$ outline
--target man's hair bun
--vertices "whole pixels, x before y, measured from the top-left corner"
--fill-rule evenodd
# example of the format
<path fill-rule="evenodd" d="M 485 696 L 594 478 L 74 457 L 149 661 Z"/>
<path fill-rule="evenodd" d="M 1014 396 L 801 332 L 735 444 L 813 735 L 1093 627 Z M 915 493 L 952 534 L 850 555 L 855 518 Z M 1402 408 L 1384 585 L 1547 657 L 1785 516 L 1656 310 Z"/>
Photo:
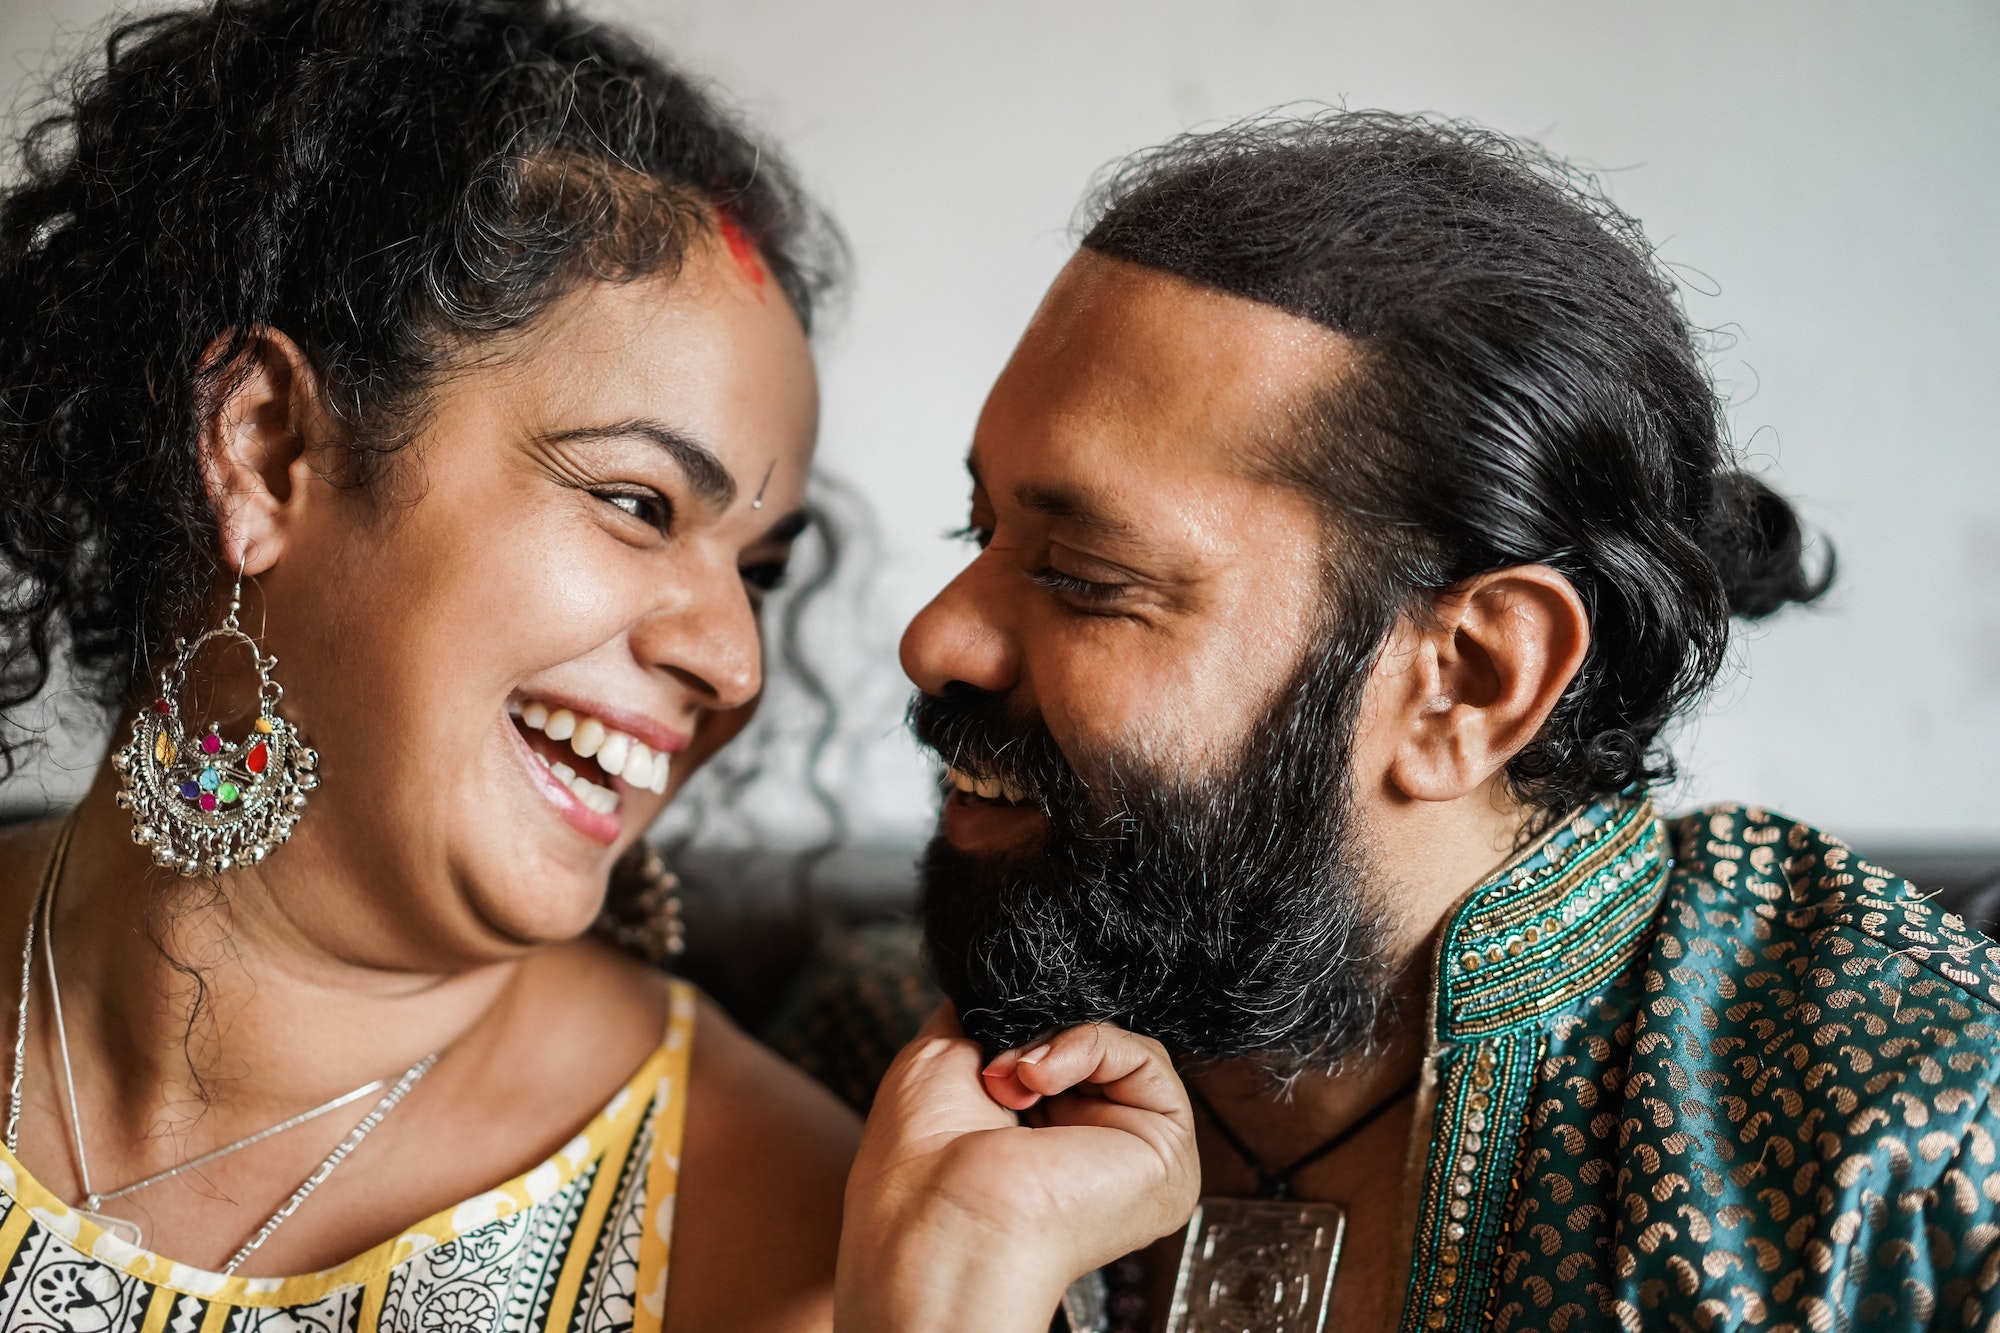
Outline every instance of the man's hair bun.
<path fill-rule="evenodd" d="M 1831 547 L 1817 542 L 1826 551 L 1817 572 L 1807 568 L 1808 535 L 1793 505 L 1757 477 L 1742 470 L 1728 470 L 1716 479 L 1700 541 L 1722 583 L 1731 615 L 1752 620 L 1768 617 L 1788 605 L 1810 603 L 1824 594 L 1833 581 L 1837 562 Z"/>

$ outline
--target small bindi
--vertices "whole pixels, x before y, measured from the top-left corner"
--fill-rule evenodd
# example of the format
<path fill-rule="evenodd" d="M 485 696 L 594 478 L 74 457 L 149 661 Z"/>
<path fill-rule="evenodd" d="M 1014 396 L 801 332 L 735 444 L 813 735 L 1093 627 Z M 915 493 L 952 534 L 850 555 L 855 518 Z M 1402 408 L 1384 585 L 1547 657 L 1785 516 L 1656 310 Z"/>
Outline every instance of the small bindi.
<path fill-rule="evenodd" d="M 776 461 L 774 458 L 767 467 L 766 471 L 751 503 L 751 509 L 756 510 L 762 510 L 765 492 L 774 473 Z"/>

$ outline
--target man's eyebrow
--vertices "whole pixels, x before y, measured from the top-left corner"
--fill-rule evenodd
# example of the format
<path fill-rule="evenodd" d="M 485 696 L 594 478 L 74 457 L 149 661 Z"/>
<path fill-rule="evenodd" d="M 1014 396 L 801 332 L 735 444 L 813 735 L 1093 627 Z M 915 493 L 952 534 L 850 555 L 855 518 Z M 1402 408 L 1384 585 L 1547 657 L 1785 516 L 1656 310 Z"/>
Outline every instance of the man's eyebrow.
<path fill-rule="evenodd" d="M 675 428 L 651 419 L 630 419 L 606 425 L 581 427 L 544 434 L 542 438 L 551 443 L 632 438 L 647 440 L 674 458 L 698 495 L 720 509 L 726 509 L 736 498 L 737 486 L 731 473 L 708 447 Z"/>
<path fill-rule="evenodd" d="M 1015 488 L 1014 498 L 1025 510 L 1079 525 L 1107 535 L 1128 538 L 1140 536 L 1139 531 L 1133 524 L 1110 515 L 1093 501 L 1090 491 L 1084 488 L 1023 483 Z M 984 485 L 976 461 L 969 454 L 964 464 L 976 488 Z"/>
<path fill-rule="evenodd" d="M 1084 488 L 1023 483 L 1014 489 L 1014 499 L 1024 510 L 1067 522 L 1110 536 L 1129 538 L 1138 535 L 1138 530 L 1130 523 L 1107 513 L 1094 501 L 1090 491 Z"/>

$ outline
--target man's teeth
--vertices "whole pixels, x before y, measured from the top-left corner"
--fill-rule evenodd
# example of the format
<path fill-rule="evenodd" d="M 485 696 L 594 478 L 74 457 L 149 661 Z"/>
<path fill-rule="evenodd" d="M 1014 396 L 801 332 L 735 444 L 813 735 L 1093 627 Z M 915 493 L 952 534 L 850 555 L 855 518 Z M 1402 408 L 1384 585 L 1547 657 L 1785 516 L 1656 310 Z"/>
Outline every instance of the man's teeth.
<path fill-rule="evenodd" d="M 607 775 L 622 777 L 629 787 L 665 793 L 670 769 L 670 753 L 654 751 L 643 742 L 610 727 L 591 715 L 579 716 L 567 708 L 552 709 L 537 700 L 521 705 L 518 715 L 522 723 L 556 741 L 567 741 L 572 751 L 581 758 L 592 758 Z M 618 794 L 579 777 L 565 763 L 548 765 L 588 806 L 598 799 L 584 794 L 577 784 L 610 798 L 610 805 L 600 812 L 607 813 L 616 808 Z"/>
<path fill-rule="evenodd" d="M 946 770 L 946 780 L 958 791 L 990 800 L 999 800 L 1017 804 L 1029 800 L 1029 793 L 1010 780 L 1004 778 L 976 777 L 954 767 Z"/>

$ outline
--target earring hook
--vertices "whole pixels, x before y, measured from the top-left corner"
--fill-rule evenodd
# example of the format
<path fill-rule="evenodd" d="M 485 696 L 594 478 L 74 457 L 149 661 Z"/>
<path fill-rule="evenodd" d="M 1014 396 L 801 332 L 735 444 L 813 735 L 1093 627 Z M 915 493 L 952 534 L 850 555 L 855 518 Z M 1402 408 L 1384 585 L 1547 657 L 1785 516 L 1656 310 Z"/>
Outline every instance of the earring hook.
<path fill-rule="evenodd" d="M 246 561 L 245 557 L 239 555 L 239 562 L 228 611 L 223 624 L 224 628 L 233 631 L 240 631 L 239 618 L 242 583 Z"/>

